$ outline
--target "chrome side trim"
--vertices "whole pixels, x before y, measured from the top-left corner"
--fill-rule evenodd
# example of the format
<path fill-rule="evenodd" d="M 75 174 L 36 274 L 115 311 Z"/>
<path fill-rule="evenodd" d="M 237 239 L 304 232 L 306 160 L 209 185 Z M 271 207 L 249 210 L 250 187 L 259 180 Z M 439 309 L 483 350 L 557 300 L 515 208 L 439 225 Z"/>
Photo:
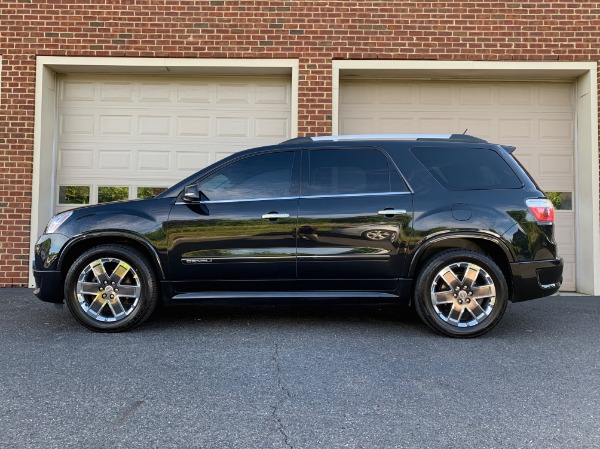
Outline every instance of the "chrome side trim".
<path fill-rule="evenodd" d="M 558 283 L 552 283 L 550 284 L 540 284 L 540 287 L 543 289 L 551 289 L 555 288 L 560 287 L 560 284 Z"/>
<path fill-rule="evenodd" d="M 198 203 L 176 202 L 175 205 L 205 204 L 228 203 L 242 202 L 259 201 L 291 200 L 298 199 L 321 198 L 353 197 L 387 196 L 400 195 L 409 195 L 412 193 L 407 191 L 408 192 L 391 192 L 369 193 L 347 194 L 316 195 L 306 195 L 290 197 L 277 197 L 267 198 L 245 199 L 228 200 L 208 201 L 201 201 Z"/>
<path fill-rule="evenodd" d="M 350 197 L 361 197 L 382 196 L 405 195 L 411 194 L 411 192 L 383 192 L 381 193 L 372 193 L 350 194 L 344 194 L 322 195 L 306 195 L 300 196 L 301 199 L 324 198 Z"/>
<path fill-rule="evenodd" d="M 256 201 L 264 201 L 287 200 L 294 200 L 299 198 L 297 195 L 292 197 L 281 197 L 259 198 L 251 198 L 243 199 L 227 200 L 205 201 L 201 201 L 196 203 L 176 202 L 175 205 L 205 204 L 229 203 L 245 202 Z"/>
<path fill-rule="evenodd" d="M 323 141 L 332 141 L 355 140 L 394 140 L 403 139 L 407 140 L 418 139 L 450 139 L 452 135 L 450 134 L 367 134 L 363 135 L 349 135 L 325 136 L 311 137 L 312 140 L 316 142 Z"/>
<path fill-rule="evenodd" d="M 196 300 L 200 300 L 248 298 L 379 298 L 398 299 L 398 295 L 391 293 L 367 291 L 282 291 L 278 292 L 268 291 L 258 291 L 254 292 L 248 291 L 236 291 L 230 292 L 213 291 L 211 292 L 204 292 L 186 293 L 175 295 L 172 299 L 175 301 Z"/>

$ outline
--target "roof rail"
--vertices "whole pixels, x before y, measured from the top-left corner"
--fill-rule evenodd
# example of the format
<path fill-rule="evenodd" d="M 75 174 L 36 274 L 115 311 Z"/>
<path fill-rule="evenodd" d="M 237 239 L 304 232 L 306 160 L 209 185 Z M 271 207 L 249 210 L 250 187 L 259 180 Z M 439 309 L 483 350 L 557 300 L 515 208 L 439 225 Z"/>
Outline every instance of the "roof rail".
<path fill-rule="evenodd" d="M 299 143 L 336 141 L 359 140 L 418 140 L 441 141 L 448 141 L 472 143 L 489 143 L 485 140 L 474 136 L 463 134 L 361 134 L 355 135 L 320 136 L 310 137 L 299 137 L 290 139 L 282 143 Z"/>

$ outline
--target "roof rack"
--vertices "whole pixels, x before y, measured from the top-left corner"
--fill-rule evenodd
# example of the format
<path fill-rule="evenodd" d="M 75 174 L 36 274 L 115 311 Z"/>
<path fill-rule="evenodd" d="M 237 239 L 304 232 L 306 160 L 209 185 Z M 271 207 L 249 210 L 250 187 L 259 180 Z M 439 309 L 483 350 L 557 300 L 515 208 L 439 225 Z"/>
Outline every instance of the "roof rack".
<path fill-rule="evenodd" d="M 296 138 L 285 141 L 285 143 L 298 143 L 334 141 L 359 140 L 419 140 L 450 141 L 460 142 L 483 143 L 488 143 L 487 141 L 480 138 L 464 134 L 366 134 L 362 135 L 344 135 L 330 136 L 302 137 Z"/>

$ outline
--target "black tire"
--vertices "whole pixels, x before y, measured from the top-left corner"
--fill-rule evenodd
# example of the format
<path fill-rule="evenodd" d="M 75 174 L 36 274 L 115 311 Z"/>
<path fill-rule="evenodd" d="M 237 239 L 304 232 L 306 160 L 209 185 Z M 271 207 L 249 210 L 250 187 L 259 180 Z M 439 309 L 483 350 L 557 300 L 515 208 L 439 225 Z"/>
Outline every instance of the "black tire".
<path fill-rule="evenodd" d="M 100 245 L 85 251 L 69 268 L 65 281 L 65 297 L 68 308 L 76 320 L 89 329 L 100 332 L 119 332 L 129 330 L 145 321 L 157 307 L 159 297 L 157 280 L 150 263 L 144 255 L 133 248 L 120 245 Z"/>
<path fill-rule="evenodd" d="M 503 273 L 496 263 L 482 253 L 466 250 L 449 250 L 437 254 L 424 264 L 416 279 L 414 295 L 415 308 L 421 320 L 435 331 L 448 336 L 462 338 L 477 337 L 490 331 L 500 320 L 504 314 L 508 303 L 508 286 Z"/>

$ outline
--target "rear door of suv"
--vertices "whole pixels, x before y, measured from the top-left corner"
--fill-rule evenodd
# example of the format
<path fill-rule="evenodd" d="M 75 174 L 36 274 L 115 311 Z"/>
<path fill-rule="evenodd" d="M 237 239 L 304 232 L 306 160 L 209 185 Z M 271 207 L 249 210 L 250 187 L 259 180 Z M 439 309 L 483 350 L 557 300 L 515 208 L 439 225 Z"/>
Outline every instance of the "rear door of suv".
<path fill-rule="evenodd" d="M 297 234 L 298 276 L 301 288 L 325 290 L 394 290 L 405 259 L 407 246 L 406 231 L 411 224 L 413 211 L 412 195 L 392 162 L 381 149 L 366 146 L 324 147 L 303 150 L 302 172 Z"/>

